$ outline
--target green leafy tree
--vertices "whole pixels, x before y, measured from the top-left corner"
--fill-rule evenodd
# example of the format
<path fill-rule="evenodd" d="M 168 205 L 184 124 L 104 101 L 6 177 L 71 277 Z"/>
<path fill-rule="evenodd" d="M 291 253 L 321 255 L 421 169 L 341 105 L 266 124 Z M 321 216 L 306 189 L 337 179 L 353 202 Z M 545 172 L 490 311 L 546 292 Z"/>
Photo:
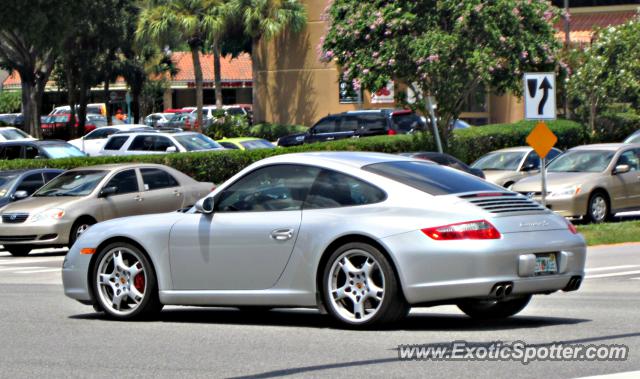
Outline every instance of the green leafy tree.
<path fill-rule="evenodd" d="M 341 69 L 344 79 L 352 82 L 356 88 L 361 87 L 373 92 L 385 86 L 390 80 L 413 89 L 417 96 L 414 107 L 427 115 L 426 96 L 432 96 L 437 104 L 439 128 L 446 142 L 454 121 L 460 116 L 467 96 L 482 88 L 487 88 L 498 94 L 508 92 L 522 94 L 522 74 L 527 71 L 554 71 L 556 67 L 556 52 L 560 46 L 554 35 L 553 23 L 558 13 L 548 2 L 538 1 L 506 0 L 485 1 L 481 0 L 402 0 L 396 1 L 374 0 L 367 2 L 352 0 L 334 0 L 327 13 L 330 27 L 319 48 L 320 60 L 335 61 Z"/>
<path fill-rule="evenodd" d="M 205 48 L 207 41 L 214 41 L 214 46 L 220 42 L 218 37 L 223 29 L 223 21 L 220 10 L 223 3 L 219 0 L 147 0 L 140 15 L 136 35 L 138 41 L 154 41 L 160 46 L 176 46 L 176 42 L 188 44 L 193 59 L 196 90 L 197 121 L 199 125 L 203 125 L 202 118 L 203 96 L 203 76 L 199 53 Z M 219 58 L 219 50 L 214 48 L 214 52 Z M 219 85 L 215 88 L 220 91 Z"/>
<path fill-rule="evenodd" d="M 576 110 L 579 116 L 588 120 L 589 129 L 593 136 L 596 129 L 595 125 L 597 115 L 599 111 L 615 102 L 631 102 L 636 103 L 640 95 L 640 48 L 638 44 L 640 40 L 640 17 L 621 25 L 605 28 L 595 34 L 593 44 L 582 51 L 576 51 L 574 59 L 576 69 L 569 81 L 569 93 L 574 103 L 581 104 Z"/>
<path fill-rule="evenodd" d="M 0 113 L 11 113 L 19 111 L 21 106 L 21 93 L 18 91 L 8 91 L 0 91 Z"/>
<path fill-rule="evenodd" d="M 22 110 L 25 122 L 25 129 L 32 135 L 37 138 L 41 136 L 40 123 L 40 117 L 42 98 L 47 83 L 53 69 L 56 57 L 59 52 L 61 43 L 72 26 L 71 20 L 75 19 L 75 1 L 69 0 L 3 0 L 0 15 L 0 61 L 4 66 L 17 71 L 21 77 L 22 101 Z"/>
<path fill-rule="evenodd" d="M 307 18 L 306 8 L 297 0 L 231 0 L 230 6 L 233 16 L 242 27 L 245 36 L 236 35 L 237 46 L 248 46 L 247 41 L 250 41 L 251 51 L 249 52 L 257 51 L 257 47 L 261 40 L 268 40 L 288 30 L 295 32 L 301 31 L 306 24 Z M 254 110 L 256 107 L 256 102 L 260 100 L 257 95 L 257 87 L 256 83 L 259 79 L 257 72 L 257 66 L 254 62 L 252 66 L 252 72 L 253 84 L 252 88 L 253 94 Z"/>

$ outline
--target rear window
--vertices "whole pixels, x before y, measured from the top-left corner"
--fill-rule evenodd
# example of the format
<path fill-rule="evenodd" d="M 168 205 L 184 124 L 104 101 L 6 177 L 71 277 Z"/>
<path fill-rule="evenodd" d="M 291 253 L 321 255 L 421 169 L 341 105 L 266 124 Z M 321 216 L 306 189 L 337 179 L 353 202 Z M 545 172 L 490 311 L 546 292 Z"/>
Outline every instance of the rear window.
<path fill-rule="evenodd" d="M 363 167 L 364 170 L 383 176 L 390 179 L 415 188 L 432 195 L 443 195 L 467 192 L 490 191 L 501 191 L 505 189 L 457 171 L 445 168 L 433 163 L 426 162 L 404 161 L 388 162 L 374 164 Z"/>

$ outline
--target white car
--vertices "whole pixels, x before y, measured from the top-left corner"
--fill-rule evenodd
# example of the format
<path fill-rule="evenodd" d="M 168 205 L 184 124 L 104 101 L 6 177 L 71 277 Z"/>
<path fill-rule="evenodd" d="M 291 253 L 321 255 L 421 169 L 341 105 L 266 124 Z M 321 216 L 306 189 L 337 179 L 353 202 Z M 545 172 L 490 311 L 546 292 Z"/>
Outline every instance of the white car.
<path fill-rule="evenodd" d="M 143 132 L 119 133 L 111 135 L 99 154 L 103 156 L 113 156 L 151 154 L 160 154 L 178 152 L 211 151 L 218 150 L 226 150 L 212 139 L 200 133 L 189 132 L 166 133 L 155 131 Z"/>
<path fill-rule="evenodd" d="M 18 140 L 36 140 L 35 138 L 21 130 L 17 128 L 13 127 L 0 127 L 0 142 L 4 142 Z"/>
<path fill-rule="evenodd" d="M 116 125 L 100 127 L 80 138 L 68 141 L 71 144 L 84 152 L 90 156 L 95 156 L 99 155 L 100 151 L 106 142 L 109 136 L 118 132 L 129 131 L 141 131 L 152 130 L 154 129 L 146 125 L 132 124 L 124 124 L 120 125 Z"/>
<path fill-rule="evenodd" d="M 243 108 L 239 106 L 223 106 L 222 109 L 225 115 L 238 116 L 243 116 L 248 117 L 247 111 Z M 215 114 L 217 110 L 217 106 L 204 106 L 203 109 L 203 119 L 216 119 Z M 197 111 L 196 109 L 191 111 L 191 114 L 195 115 Z"/>
<path fill-rule="evenodd" d="M 153 127 L 161 127 L 167 124 L 169 121 L 174 115 L 174 113 L 153 113 L 145 117 L 144 121 L 145 125 Z"/>

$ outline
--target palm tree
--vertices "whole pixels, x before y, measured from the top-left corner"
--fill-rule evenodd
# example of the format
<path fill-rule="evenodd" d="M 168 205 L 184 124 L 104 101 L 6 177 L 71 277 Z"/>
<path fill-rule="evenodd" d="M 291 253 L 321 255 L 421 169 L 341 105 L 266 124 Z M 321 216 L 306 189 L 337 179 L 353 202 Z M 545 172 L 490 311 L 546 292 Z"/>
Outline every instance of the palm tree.
<path fill-rule="evenodd" d="M 251 39 L 252 56 L 256 54 L 260 40 L 268 40 L 278 35 L 288 29 L 297 32 L 301 31 L 306 24 L 307 18 L 306 8 L 297 0 L 232 0 L 231 3 L 236 15 L 242 23 L 244 31 Z M 258 101 L 256 81 L 258 80 L 257 69 L 255 59 L 252 68 L 253 85 L 252 87 L 254 110 Z"/>
<path fill-rule="evenodd" d="M 135 37 L 140 41 L 150 40 L 155 42 L 160 46 L 168 45 L 170 46 L 176 42 L 185 43 L 189 46 L 193 60 L 196 91 L 197 121 L 198 125 L 202 125 L 203 89 L 203 77 L 199 54 L 208 40 L 218 41 L 223 29 L 224 21 L 219 10 L 224 3 L 222 0 L 147 0 L 141 12 Z"/>

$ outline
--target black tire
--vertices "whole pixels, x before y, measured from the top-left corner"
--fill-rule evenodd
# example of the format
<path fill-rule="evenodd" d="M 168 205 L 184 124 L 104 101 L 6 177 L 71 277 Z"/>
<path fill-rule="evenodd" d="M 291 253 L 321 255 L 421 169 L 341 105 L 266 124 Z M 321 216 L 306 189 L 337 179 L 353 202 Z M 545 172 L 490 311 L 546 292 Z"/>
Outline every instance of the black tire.
<path fill-rule="evenodd" d="M 471 300 L 459 303 L 457 305 L 459 309 L 471 318 L 483 320 L 492 319 L 503 319 L 515 315 L 524 309 L 530 301 L 532 297 L 530 294 L 525 296 L 505 301 L 485 300 Z"/>
<path fill-rule="evenodd" d="M 23 257 L 28 255 L 32 249 L 32 246 L 26 245 L 14 245 L 12 246 L 4 246 L 4 249 L 8 251 L 12 256 L 19 257 Z"/>
<path fill-rule="evenodd" d="M 336 320 L 342 324 L 351 327 L 360 328 L 364 328 L 391 323 L 398 321 L 406 316 L 410 308 L 404 297 L 394 270 L 389 261 L 381 251 L 375 247 L 365 243 L 349 243 L 340 247 L 333 252 L 322 269 L 323 273 L 321 282 L 323 304 L 329 314 Z M 342 259 L 341 256 L 352 251 L 364 251 L 374 258 L 379 267 L 376 270 L 378 275 L 382 274 L 384 279 L 384 294 L 381 301 L 378 304 L 374 314 L 364 321 L 348 319 L 342 316 L 331 298 L 330 278 L 332 269 L 337 260 Z M 357 287 L 360 288 L 368 288 L 369 284 L 365 284 L 366 287 Z M 352 304 L 354 300 L 349 300 Z"/>
<path fill-rule="evenodd" d="M 94 308 L 102 311 L 111 318 L 117 320 L 133 320 L 146 319 L 156 315 L 162 310 L 163 306 L 159 299 L 158 292 L 157 279 L 154 268 L 144 252 L 135 246 L 125 242 L 117 242 L 104 247 L 98 254 L 92 269 L 91 282 L 94 298 Z M 139 304 L 132 312 L 125 315 L 116 312 L 110 304 L 105 304 L 106 300 L 101 294 L 98 285 L 98 279 L 100 264 L 105 256 L 110 253 L 115 249 L 126 249 L 135 253 L 136 256 L 144 269 L 145 279 L 145 287 L 142 299 Z"/>
<path fill-rule="evenodd" d="M 589 222 L 594 223 L 602 223 L 611 219 L 611 208 L 609 198 L 603 191 L 595 191 L 590 195 L 589 200 L 587 206 L 587 210 L 586 217 Z M 594 209 L 599 205 L 604 207 L 604 212 L 598 212 Z"/>
<path fill-rule="evenodd" d="M 81 233 L 80 230 L 85 229 L 81 231 L 83 232 L 87 230 L 84 228 L 87 228 L 96 223 L 94 219 L 88 218 L 82 218 L 77 220 L 73 225 L 70 231 L 69 240 L 69 244 L 67 245 L 71 248 Z"/>

